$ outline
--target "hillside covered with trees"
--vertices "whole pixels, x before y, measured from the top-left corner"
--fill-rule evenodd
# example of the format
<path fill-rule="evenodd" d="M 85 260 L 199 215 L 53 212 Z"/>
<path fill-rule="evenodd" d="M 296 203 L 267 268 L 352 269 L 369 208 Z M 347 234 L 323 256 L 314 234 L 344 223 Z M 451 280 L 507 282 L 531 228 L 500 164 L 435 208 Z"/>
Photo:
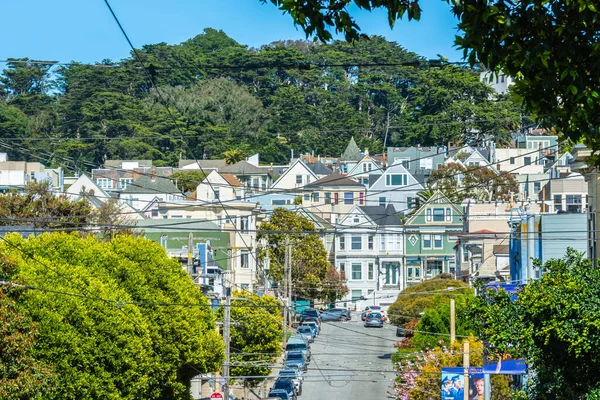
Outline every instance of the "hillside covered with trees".
<path fill-rule="evenodd" d="M 382 152 L 387 135 L 387 146 L 442 145 L 450 142 L 479 144 L 490 135 L 502 144 L 521 123 L 521 109 L 507 97 L 495 97 L 488 86 L 479 81 L 479 71 L 441 63 L 432 63 L 392 42 L 376 36 L 353 43 L 335 41 L 328 44 L 305 41 L 280 41 L 255 49 L 238 43 L 221 31 L 206 29 L 203 33 L 179 45 L 153 44 L 137 49 L 145 68 L 132 57 L 116 62 L 104 59 L 96 65 L 84 65 L 76 62 L 58 65 L 24 59 L 13 59 L 0 76 L 0 151 L 7 151 L 11 159 L 41 161 L 50 166 L 62 166 L 72 171 L 83 171 L 98 166 L 106 159 L 153 159 L 156 165 L 176 165 L 179 158 L 220 158 L 225 151 L 238 148 L 249 154 L 259 152 L 263 162 L 284 162 L 293 152 L 313 152 L 323 155 L 340 155 L 352 135 L 361 147 L 370 149 L 373 154 Z"/>

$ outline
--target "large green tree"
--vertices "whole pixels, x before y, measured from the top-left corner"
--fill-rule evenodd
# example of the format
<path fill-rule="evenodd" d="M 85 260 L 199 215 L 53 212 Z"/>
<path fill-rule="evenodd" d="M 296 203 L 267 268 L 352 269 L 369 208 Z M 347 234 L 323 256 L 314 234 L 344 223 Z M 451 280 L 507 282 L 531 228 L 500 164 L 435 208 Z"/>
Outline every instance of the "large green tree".
<path fill-rule="evenodd" d="M 315 230 L 315 225 L 305 217 L 294 212 L 282 208 L 278 208 L 273 211 L 268 221 L 263 221 L 258 229 L 269 233 L 259 233 L 257 240 L 265 239 L 267 246 L 261 251 L 260 258 L 268 257 L 270 264 L 269 274 L 271 279 L 281 287 L 284 278 L 285 252 L 286 237 L 288 238 L 292 251 L 291 263 L 293 296 L 312 300 L 319 299 L 336 300 L 342 298 L 347 291 L 342 277 L 329 273 L 330 265 L 327 259 L 327 254 L 320 234 Z"/>
<path fill-rule="evenodd" d="M 486 342 L 489 355 L 494 358 L 510 355 L 514 358 L 526 358 L 529 370 L 535 372 L 532 377 L 530 398 L 545 399 L 596 399 L 600 394 L 600 379 L 596 373 L 600 356 L 600 326 L 598 320 L 600 309 L 600 288 L 597 283 L 600 278 L 600 270 L 589 259 L 570 249 L 564 258 L 551 260 L 542 265 L 538 262 L 537 267 L 543 271 L 541 279 L 532 281 L 522 288 L 516 297 L 503 291 L 487 291 L 472 308 L 471 315 L 479 337 Z"/>
<path fill-rule="evenodd" d="M 121 235 L 108 242 L 100 242 L 90 236 L 83 238 L 76 234 L 54 233 L 25 239 L 17 235 L 10 235 L 0 242 L 0 252 L 3 256 L 2 279 L 26 283 L 38 289 L 25 292 L 18 300 L 18 310 L 25 313 L 39 327 L 34 337 L 33 355 L 36 360 L 49 364 L 57 376 L 46 399 L 81 399 L 104 398 L 135 399 L 189 399 L 189 380 L 195 375 L 217 370 L 223 357 L 223 345 L 215 330 L 215 319 L 207 300 L 175 261 L 168 258 L 161 247 L 150 241 Z"/>

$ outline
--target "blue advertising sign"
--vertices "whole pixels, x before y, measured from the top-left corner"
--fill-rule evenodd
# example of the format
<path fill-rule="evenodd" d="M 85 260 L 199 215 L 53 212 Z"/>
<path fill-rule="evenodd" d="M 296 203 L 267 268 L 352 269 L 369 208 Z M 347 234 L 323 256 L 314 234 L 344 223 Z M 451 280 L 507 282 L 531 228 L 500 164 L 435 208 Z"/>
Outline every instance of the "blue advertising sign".
<path fill-rule="evenodd" d="M 469 400 L 484 400 L 484 380 L 483 369 L 480 367 L 472 367 L 468 369 L 469 377 L 469 387 L 465 388 L 464 385 L 464 368 L 460 367 L 448 367 L 446 368 L 442 368 L 441 400 L 464 400 L 464 393 L 467 389 Z"/>
<path fill-rule="evenodd" d="M 502 360 L 498 361 L 494 360 L 489 360 L 486 358 L 484 358 L 483 372 L 487 374 L 495 374 L 518 375 L 522 375 L 527 373 L 527 367 L 526 363 L 524 359 L 516 359 L 509 358 Z"/>

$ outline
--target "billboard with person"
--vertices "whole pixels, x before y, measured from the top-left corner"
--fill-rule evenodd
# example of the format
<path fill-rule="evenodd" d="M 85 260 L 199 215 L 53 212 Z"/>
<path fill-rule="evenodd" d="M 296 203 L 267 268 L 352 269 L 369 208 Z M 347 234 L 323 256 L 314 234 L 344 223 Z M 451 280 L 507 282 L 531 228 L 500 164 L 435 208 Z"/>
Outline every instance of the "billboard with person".
<path fill-rule="evenodd" d="M 441 385 L 441 400 L 463 400 L 465 391 L 467 391 L 469 400 L 484 400 L 484 380 L 483 369 L 480 367 L 472 367 L 468 369 L 469 377 L 469 385 L 465 389 L 464 380 L 464 368 L 460 367 L 450 367 L 446 368 L 442 368 Z"/>

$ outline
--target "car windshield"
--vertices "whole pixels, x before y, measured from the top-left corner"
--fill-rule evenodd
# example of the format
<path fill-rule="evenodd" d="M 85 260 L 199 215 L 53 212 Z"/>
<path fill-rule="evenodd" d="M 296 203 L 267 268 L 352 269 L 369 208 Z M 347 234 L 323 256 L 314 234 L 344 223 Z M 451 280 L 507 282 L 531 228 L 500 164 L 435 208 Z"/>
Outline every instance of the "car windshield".
<path fill-rule="evenodd" d="M 279 376 L 294 377 L 296 376 L 296 371 L 294 370 L 289 369 L 285 370 L 281 370 L 279 373 Z"/>
<path fill-rule="evenodd" d="M 310 327 L 305 325 L 306 326 L 302 326 L 298 328 L 298 332 L 305 333 L 310 333 L 312 331 Z"/>
<path fill-rule="evenodd" d="M 276 381 L 273 387 L 273 389 L 281 389 L 286 390 L 290 388 L 293 384 L 294 383 L 287 379 L 282 379 Z"/>
<path fill-rule="evenodd" d="M 288 353 L 287 358 L 289 360 L 302 360 L 303 358 L 303 354 L 301 353 Z"/>
<path fill-rule="evenodd" d="M 306 347 L 307 346 L 303 343 L 289 343 L 288 345 L 287 343 L 286 349 L 287 351 L 294 350 L 304 350 Z"/>
<path fill-rule="evenodd" d="M 381 318 L 381 314 L 377 313 L 370 313 L 369 316 L 369 318 Z"/>

